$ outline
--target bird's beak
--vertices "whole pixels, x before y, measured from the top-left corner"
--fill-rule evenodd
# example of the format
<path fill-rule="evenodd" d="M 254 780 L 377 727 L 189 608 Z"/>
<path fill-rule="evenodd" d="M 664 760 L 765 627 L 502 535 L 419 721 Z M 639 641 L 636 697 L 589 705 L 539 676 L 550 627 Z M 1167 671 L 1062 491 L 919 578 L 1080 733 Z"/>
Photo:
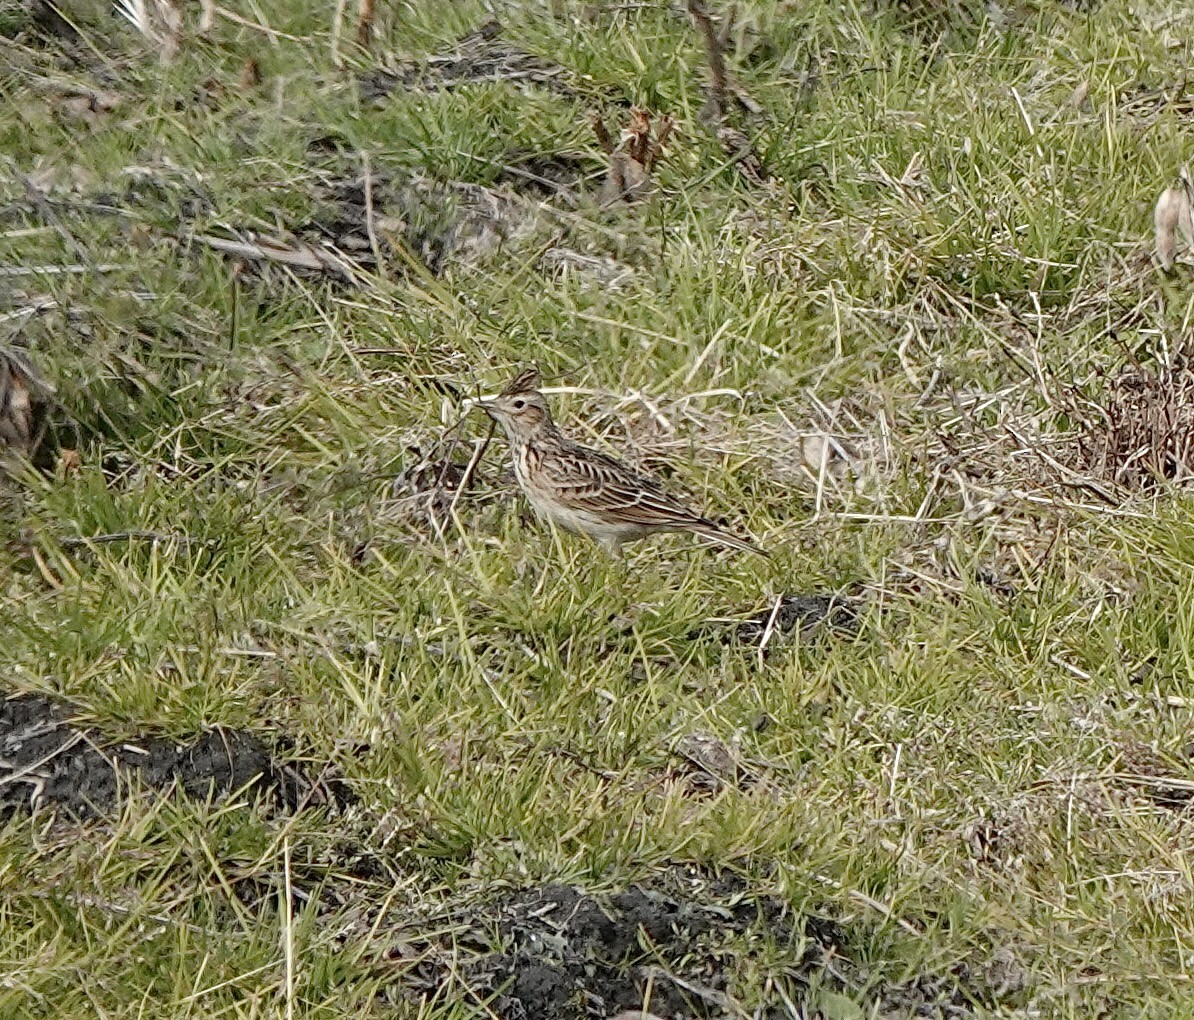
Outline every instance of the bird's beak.
<path fill-rule="evenodd" d="M 466 399 L 465 404 L 468 409 L 477 408 L 482 410 L 491 417 L 495 417 L 494 411 L 495 405 L 493 398 L 483 397 Z"/>

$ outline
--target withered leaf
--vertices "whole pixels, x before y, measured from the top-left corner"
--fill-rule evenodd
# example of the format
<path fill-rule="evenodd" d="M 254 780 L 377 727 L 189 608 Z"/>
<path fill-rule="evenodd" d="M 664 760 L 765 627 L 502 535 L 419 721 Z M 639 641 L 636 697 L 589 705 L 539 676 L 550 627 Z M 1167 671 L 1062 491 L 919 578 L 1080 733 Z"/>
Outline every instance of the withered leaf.
<path fill-rule="evenodd" d="M 44 432 L 52 387 L 45 381 L 27 356 L 12 349 L 0 347 L 0 454 L 8 452 L 29 457 L 37 450 Z"/>

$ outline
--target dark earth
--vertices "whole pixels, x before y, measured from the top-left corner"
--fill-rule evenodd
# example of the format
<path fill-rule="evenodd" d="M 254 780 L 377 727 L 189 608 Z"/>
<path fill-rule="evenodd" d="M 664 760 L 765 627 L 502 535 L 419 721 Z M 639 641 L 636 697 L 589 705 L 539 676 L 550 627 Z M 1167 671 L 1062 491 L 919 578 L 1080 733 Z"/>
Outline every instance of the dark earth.
<path fill-rule="evenodd" d="M 645 883 L 603 894 L 555 883 L 514 891 L 491 903 L 455 911 L 449 918 L 421 919 L 417 929 L 397 919 L 386 960 L 402 969 L 384 995 L 410 1007 L 412 997 L 459 999 L 500 1020 L 577 1020 L 646 1013 L 664 1020 L 862 1016 L 895 1017 L 971 1017 L 1018 992 L 1015 963 L 998 954 L 979 967 L 959 963 L 939 973 L 895 982 L 870 973 L 855 960 L 853 947 L 874 938 L 874 930 L 856 921 L 849 929 L 825 917 L 798 913 L 777 896 L 755 893 L 741 876 L 677 864 Z M 770 975 L 772 992 L 766 1002 L 745 1004 L 734 999 L 733 975 L 762 968 Z M 848 1003 L 865 1004 L 852 1013 Z"/>
<path fill-rule="evenodd" d="M 787 634 L 799 627 L 801 636 L 807 637 L 817 626 L 823 623 L 834 629 L 851 634 L 858 630 L 857 612 L 851 600 L 836 594 L 786 594 L 780 597 L 778 610 L 772 605 L 742 622 L 737 629 L 737 638 L 744 643 L 759 644 L 771 623 L 772 633 Z"/>
<path fill-rule="evenodd" d="M 803 640 L 825 628 L 842 636 L 855 636 L 859 630 L 859 600 L 840 593 L 809 593 L 785 593 L 778 597 L 778 607 L 775 601 L 732 626 L 713 626 L 711 621 L 689 632 L 688 639 L 696 640 L 709 631 L 716 631 L 722 641 L 727 643 L 735 639 L 743 645 L 760 645 L 766 637 L 769 648 L 777 639 L 796 632 Z"/>
<path fill-rule="evenodd" d="M 485 961 L 480 971 L 500 992 L 494 1004 L 500 1015 L 511 1018 L 609 1016 L 620 1011 L 645 1008 L 661 1017 L 710 1017 L 733 1013 L 733 1001 L 726 987 L 737 953 L 725 944 L 734 937 L 749 934 L 772 943 L 787 959 L 793 985 L 800 983 L 802 971 L 816 971 L 827 954 L 836 954 L 845 934 L 827 919 L 795 917 L 775 898 L 739 899 L 732 907 L 698 900 L 692 890 L 671 895 L 639 886 L 599 898 L 565 886 L 551 885 L 521 893 L 504 905 L 500 930 L 508 948 Z"/>
<path fill-rule="evenodd" d="M 298 767 L 278 761 L 258 735 L 234 729 L 216 728 L 181 743 L 157 735 L 114 744 L 92 729 L 73 725 L 71 708 L 42 696 L 23 695 L 0 701 L 0 820 L 6 820 L 18 811 L 57 809 L 78 819 L 90 819 L 115 811 L 134 785 L 161 792 L 180 789 L 192 797 L 217 799 L 238 790 L 253 793 L 279 809 L 291 811 L 308 804 L 348 802 L 352 796 L 342 782 L 309 776 Z"/>

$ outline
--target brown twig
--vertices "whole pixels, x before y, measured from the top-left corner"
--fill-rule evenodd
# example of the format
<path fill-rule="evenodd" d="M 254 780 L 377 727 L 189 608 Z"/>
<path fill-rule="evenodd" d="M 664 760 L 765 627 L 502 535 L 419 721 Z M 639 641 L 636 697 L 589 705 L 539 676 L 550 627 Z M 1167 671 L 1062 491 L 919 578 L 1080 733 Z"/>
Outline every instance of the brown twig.
<path fill-rule="evenodd" d="M 724 46 L 701 0 L 688 0 L 688 10 L 704 42 L 710 78 L 709 98 L 701 113 L 701 119 L 713 127 L 721 147 L 744 178 L 753 185 L 763 184 L 768 176 L 748 136 L 743 131 L 726 121 L 730 103 L 751 114 L 762 114 L 762 109 L 730 76 L 727 70 L 723 50 Z M 726 21 L 726 30 L 732 27 L 735 11 L 732 7 Z"/>
<path fill-rule="evenodd" d="M 717 40 L 719 48 L 722 52 L 729 48 L 731 38 L 736 22 L 738 14 L 738 7 L 737 3 L 732 3 L 727 10 L 723 22 L 721 29 L 717 35 Z"/>
<path fill-rule="evenodd" d="M 717 117 L 724 116 L 726 96 L 729 90 L 727 73 L 722 48 L 713 24 L 701 0 L 688 0 L 687 9 L 703 39 L 706 51 L 706 57 L 710 73 L 711 95 Z"/>
<path fill-rule="evenodd" d="M 650 114 L 645 110 L 636 106 L 631 109 L 629 126 L 622 137 L 628 141 L 628 153 L 631 158 L 645 168 L 650 146 Z"/>
<path fill-rule="evenodd" d="M 495 434 L 496 422 L 491 419 L 489 425 L 489 430 L 485 438 L 475 446 L 474 451 L 457 487 L 448 511 L 451 518 L 460 526 L 460 522 L 457 516 L 457 506 L 462 495 L 469 485 L 477 468 L 484 456 Z"/>

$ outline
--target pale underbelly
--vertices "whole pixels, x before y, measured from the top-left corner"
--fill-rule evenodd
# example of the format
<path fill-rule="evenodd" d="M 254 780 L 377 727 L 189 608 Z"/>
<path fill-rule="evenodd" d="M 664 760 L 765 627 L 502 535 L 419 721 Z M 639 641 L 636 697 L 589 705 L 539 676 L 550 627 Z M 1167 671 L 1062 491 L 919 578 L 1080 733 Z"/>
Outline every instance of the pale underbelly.
<path fill-rule="evenodd" d="M 532 508 L 538 516 L 553 523 L 561 529 L 571 533 L 584 535 L 600 540 L 613 539 L 624 541 L 645 535 L 660 529 L 644 526 L 638 523 L 610 521 L 589 513 L 542 500 L 529 499 Z"/>

